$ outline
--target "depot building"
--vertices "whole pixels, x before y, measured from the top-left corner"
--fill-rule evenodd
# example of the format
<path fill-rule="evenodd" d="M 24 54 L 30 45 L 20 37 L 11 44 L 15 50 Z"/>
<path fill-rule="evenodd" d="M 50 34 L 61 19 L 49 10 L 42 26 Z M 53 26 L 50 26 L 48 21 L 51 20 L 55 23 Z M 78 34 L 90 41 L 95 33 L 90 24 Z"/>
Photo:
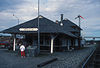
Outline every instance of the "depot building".
<path fill-rule="evenodd" d="M 77 48 L 79 45 L 79 37 L 81 28 L 79 27 L 71 21 L 67 19 L 63 19 L 63 14 L 61 14 L 61 19 L 62 20 L 58 21 L 55 22 L 41 15 L 39 17 L 39 30 L 38 27 L 38 17 L 34 19 L 28 21 L 15 26 L 8 29 L 3 30 L 2 33 L 6 33 L 11 34 L 14 36 L 14 45 L 13 47 L 15 51 L 16 44 L 15 46 L 16 42 L 16 36 L 19 35 L 23 35 L 26 43 L 28 44 L 26 45 L 31 45 L 33 48 L 37 46 L 38 46 L 38 29 L 40 32 L 40 52 L 44 50 L 45 51 L 50 51 L 48 52 L 52 53 L 56 51 L 63 51 L 70 50 L 73 46 L 73 48 Z"/>

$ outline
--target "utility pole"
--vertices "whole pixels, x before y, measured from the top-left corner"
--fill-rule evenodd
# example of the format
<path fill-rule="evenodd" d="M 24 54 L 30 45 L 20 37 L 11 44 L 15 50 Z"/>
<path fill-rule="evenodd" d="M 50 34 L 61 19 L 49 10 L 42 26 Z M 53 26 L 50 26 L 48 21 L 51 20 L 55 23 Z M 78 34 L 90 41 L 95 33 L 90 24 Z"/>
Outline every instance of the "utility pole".
<path fill-rule="evenodd" d="M 40 52 L 40 27 L 39 16 L 39 12 L 40 8 L 39 5 L 40 1 L 38 0 L 38 56 Z"/>
<path fill-rule="evenodd" d="M 79 29 L 79 49 L 81 46 L 81 29 Z M 81 24 L 80 23 L 81 23 L 80 16 L 79 14 L 78 19 L 79 17 L 79 28 L 81 28 Z"/>
<path fill-rule="evenodd" d="M 77 19 L 78 17 L 79 21 L 79 35 L 78 39 L 79 49 L 81 46 L 81 23 L 80 25 L 81 21 L 81 16 L 79 15 L 74 19 Z"/>
<path fill-rule="evenodd" d="M 16 34 L 14 34 L 13 38 L 14 36 L 13 45 L 13 51 L 15 51 L 16 47 Z M 13 15 L 18 21 L 18 26 L 19 24 L 19 18 L 13 14 Z"/>
<path fill-rule="evenodd" d="M 78 15 L 79 21 L 79 27 L 81 27 L 80 22 L 81 22 L 80 17 L 80 15 Z"/>
<path fill-rule="evenodd" d="M 18 21 L 18 26 L 19 24 L 19 18 L 13 14 L 13 15 Z"/>

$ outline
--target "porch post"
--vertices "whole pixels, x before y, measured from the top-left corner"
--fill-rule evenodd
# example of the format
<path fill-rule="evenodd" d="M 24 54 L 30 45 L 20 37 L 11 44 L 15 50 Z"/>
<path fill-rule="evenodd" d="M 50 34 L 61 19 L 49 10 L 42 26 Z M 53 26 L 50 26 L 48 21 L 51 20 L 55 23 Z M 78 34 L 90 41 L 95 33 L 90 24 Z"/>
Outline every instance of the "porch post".
<path fill-rule="evenodd" d="M 75 46 L 78 46 L 78 39 L 75 39 Z"/>
<path fill-rule="evenodd" d="M 75 45 L 75 40 L 73 38 L 73 48 Z"/>
<path fill-rule="evenodd" d="M 51 55 L 53 52 L 53 47 L 54 37 L 51 37 Z"/>
<path fill-rule="evenodd" d="M 70 49 L 70 38 L 68 41 L 68 47 L 67 47 L 69 51 Z"/>
<path fill-rule="evenodd" d="M 45 35 L 43 38 L 43 46 L 45 46 Z"/>
<path fill-rule="evenodd" d="M 16 39 L 16 35 L 14 33 L 14 37 L 13 46 L 13 51 L 15 51 Z"/>
<path fill-rule="evenodd" d="M 51 35 L 51 55 L 53 52 L 53 47 L 54 39 L 59 35 Z"/>

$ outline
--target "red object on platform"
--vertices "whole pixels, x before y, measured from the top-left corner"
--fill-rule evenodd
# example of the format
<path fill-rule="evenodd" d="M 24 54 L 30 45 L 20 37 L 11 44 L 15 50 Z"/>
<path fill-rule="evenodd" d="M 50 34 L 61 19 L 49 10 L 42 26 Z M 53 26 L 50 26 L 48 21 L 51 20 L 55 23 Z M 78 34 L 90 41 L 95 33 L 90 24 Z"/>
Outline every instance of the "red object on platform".
<path fill-rule="evenodd" d="M 21 51 L 21 56 L 25 56 L 25 51 Z"/>

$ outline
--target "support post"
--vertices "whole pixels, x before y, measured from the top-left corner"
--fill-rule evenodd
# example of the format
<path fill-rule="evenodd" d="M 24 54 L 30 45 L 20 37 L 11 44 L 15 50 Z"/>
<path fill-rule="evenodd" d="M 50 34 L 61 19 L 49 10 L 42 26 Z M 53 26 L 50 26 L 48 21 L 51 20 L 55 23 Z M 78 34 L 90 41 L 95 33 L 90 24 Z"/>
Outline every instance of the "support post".
<path fill-rule="evenodd" d="M 54 37 L 51 37 L 51 55 L 53 52 L 53 47 Z"/>
<path fill-rule="evenodd" d="M 78 46 L 78 39 L 75 39 L 75 46 Z"/>
<path fill-rule="evenodd" d="M 45 35 L 43 38 L 43 46 L 45 46 Z"/>
<path fill-rule="evenodd" d="M 13 51 L 15 51 L 16 43 L 16 35 L 14 33 L 14 37 L 13 46 Z"/>
<path fill-rule="evenodd" d="M 51 54 L 53 54 L 53 46 L 54 40 L 57 36 L 58 35 L 54 36 L 56 35 L 51 35 Z"/>
<path fill-rule="evenodd" d="M 68 47 L 67 47 L 69 51 L 70 49 L 70 40 L 68 40 Z"/>

